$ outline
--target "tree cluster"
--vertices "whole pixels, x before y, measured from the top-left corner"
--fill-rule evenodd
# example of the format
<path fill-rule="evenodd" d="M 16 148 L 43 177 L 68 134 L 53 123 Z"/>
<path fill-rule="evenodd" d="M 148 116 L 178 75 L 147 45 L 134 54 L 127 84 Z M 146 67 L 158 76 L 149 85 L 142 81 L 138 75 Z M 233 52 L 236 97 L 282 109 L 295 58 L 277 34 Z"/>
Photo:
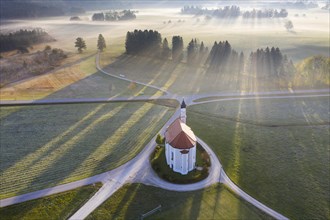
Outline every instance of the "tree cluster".
<path fill-rule="evenodd" d="M 12 33 L 6 34 L 1 34 L 0 37 L 0 52 L 3 52 L 12 50 L 16 49 L 27 50 L 27 47 L 29 47 L 36 43 L 47 42 L 54 40 L 54 39 L 49 36 L 47 32 L 40 28 L 34 28 L 36 29 L 28 30 L 20 30 Z"/>
<path fill-rule="evenodd" d="M 184 49 L 183 38 L 180 36 L 173 36 L 172 39 L 172 60 L 176 62 L 180 62 L 183 58 L 183 47 Z"/>
<path fill-rule="evenodd" d="M 159 56 L 161 52 L 161 46 L 162 40 L 161 35 L 159 32 L 151 30 L 135 30 L 132 32 L 127 32 L 125 45 L 127 54 L 141 54 L 151 56 Z"/>
<path fill-rule="evenodd" d="M 109 11 L 104 13 L 102 12 L 98 13 L 94 13 L 92 16 L 92 20 L 95 21 L 110 21 L 127 20 L 131 20 L 136 19 L 136 16 L 134 11 L 128 10 L 124 10 L 120 12 L 116 11 Z"/>
<path fill-rule="evenodd" d="M 181 9 L 181 13 L 183 14 L 187 14 L 200 15 L 204 14 L 205 10 L 206 10 L 208 9 L 204 9 L 199 6 L 185 6 Z"/>
<path fill-rule="evenodd" d="M 231 5 L 233 6 L 226 6 L 223 8 L 214 9 L 210 10 L 206 8 L 204 9 L 198 6 L 185 6 L 181 9 L 181 13 L 185 14 L 202 15 L 206 15 L 218 18 L 236 18 L 240 16 L 240 7 L 239 7 L 235 5 Z"/>
<path fill-rule="evenodd" d="M 288 16 L 288 13 L 286 9 L 281 9 L 279 12 L 275 9 L 269 9 L 259 10 L 253 9 L 250 11 L 246 11 L 242 13 L 242 17 L 245 18 L 280 18 L 284 18 Z"/>
<path fill-rule="evenodd" d="M 279 48 L 274 48 L 273 46 L 270 50 L 268 46 L 266 49 L 258 49 L 254 52 L 251 52 L 249 59 L 248 68 L 249 71 L 252 75 L 253 73 L 259 77 L 272 77 L 287 76 L 291 75 L 294 71 L 294 67 L 292 61 L 289 61 L 286 55 L 282 55 L 282 54 Z"/>
<path fill-rule="evenodd" d="M 286 3 L 287 8 L 288 7 L 300 9 L 317 8 L 318 6 L 317 2 L 313 1 L 303 0 L 296 0 L 298 1 L 290 2 L 290 1 Z"/>
<path fill-rule="evenodd" d="M 81 21 L 81 18 L 78 16 L 72 16 L 71 18 L 70 16 L 70 21 Z"/>
<path fill-rule="evenodd" d="M 236 18 L 240 16 L 240 7 L 234 5 L 232 6 L 225 6 L 224 8 L 220 8 L 213 11 L 212 16 L 218 18 Z"/>
<path fill-rule="evenodd" d="M 198 39 L 192 39 L 189 43 L 187 47 L 187 63 L 189 64 L 193 64 L 197 65 L 201 63 L 204 58 L 207 54 L 208 52 L 208 48 L 204 46 L 203 40 L 200 44 L 197 40 Z"/>
<path fill-rule="evenodd" d="M 242 71 L 243 71 L 244 65 L 244 55 L 242 51 L 239 55 L 235 50 L 233 50 L 229 42 L 227 41 L 219 42 L 219 43 L 215 42 L 209 54 L 205 64 L 209 67 L 209 71 L 213 72 L 230 73 L 238 73 Z"/>

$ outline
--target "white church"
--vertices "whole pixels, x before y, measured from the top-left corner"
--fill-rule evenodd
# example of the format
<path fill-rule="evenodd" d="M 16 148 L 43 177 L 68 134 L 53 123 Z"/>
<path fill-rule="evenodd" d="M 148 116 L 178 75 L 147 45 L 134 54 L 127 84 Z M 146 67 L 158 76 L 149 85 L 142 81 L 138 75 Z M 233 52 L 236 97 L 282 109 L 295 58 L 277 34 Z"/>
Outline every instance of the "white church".
<path fill-rule="evenodd" d="M 173 171 L 181 173 L 182 175 L 186 175 L 190 171 L 195 170 L 196 156 L 196 143 L 197 139 L 191 128 L 186 125 L 186 105 L 183 99 L 181 106 L 180 118 L 176 119 L 167 129 L 165 133 L 165 147 L 166 159 L 167 163 Z"/>

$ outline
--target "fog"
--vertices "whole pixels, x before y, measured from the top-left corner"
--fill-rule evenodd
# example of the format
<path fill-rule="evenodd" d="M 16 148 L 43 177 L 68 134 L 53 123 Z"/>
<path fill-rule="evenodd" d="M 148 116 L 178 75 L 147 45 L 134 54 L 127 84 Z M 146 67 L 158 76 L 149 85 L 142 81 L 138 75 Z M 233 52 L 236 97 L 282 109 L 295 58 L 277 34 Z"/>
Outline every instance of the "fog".
<path fill-rule="evenodd" d="M 249 52 L 258 48 L 269 46 L 279 47 L 291 57 L 295 61 L 299 60 L 312 55 L 320 54 L 329 56 L 329 12 L 318 8 L 306 10 L 288 9 L 289 14 L 287 18 L 278 18 L 244 19 L 241 16 L 235 19 L 221 19 L 213 18 L 209 20 L 203 16 L 185 15 L 181 14 L 180 8 L 140 8 L 131 10 L 137 11 L 137 18 L 134 20 L 110 22 L 112 21 L 91 21 L 92 13 L 101 11 L 90 11 L 80 16 L 81 21 L 70 21 L 68 16 L 23 20 L 2 21 L 1 26 L 1 32 L 6 33 L 20 29 L 39 27 L 43 28 L 53 37 L 58 40 L 51 45 L 70 51 L 74 51 L 74 40 L 78 37 L 86 38 L 87 46 L 91 49 L 95 48 L 96 40 L 99 33 L 103 34 L 110 45 L 115 44 L 124 46 L 125 37 L 127 32 L 136 29 L 152 29 L 160 32 L 163 38 L 167 37 L 169 42 L 173 35 L 178 35 L 183 36 L 185 47 L 193 37 L 205 42 L 206 46 L 211 47 L 215 41 L 219 41 L 228 40 L 236 51 L 240 51 Z M 291 20 L 294 26 L 293 31 L 288 31 L 284 28 L 284 24 L 287 20 Z M 251 5 L 240 6 L 242 11 L 249 10 L 259 5 Z M 211 8 L 212 4 L 207 6 Z"/>

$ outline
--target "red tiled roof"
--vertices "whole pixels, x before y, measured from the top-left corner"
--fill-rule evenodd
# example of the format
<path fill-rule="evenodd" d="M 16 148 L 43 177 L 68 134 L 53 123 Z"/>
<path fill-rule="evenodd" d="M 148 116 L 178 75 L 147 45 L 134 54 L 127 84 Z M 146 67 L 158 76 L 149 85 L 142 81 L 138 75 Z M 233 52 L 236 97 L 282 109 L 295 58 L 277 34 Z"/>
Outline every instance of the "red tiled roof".
<path fill-rule="evenodd" d="M 196 137 L 190 127 L 189 127 L 178 118 L 169 126 L 165 134 L 166 141 L 173 147 L 175 148 L 182 149 L 187 149 L 191 148 L 195 146 L 197 140 Z"/>

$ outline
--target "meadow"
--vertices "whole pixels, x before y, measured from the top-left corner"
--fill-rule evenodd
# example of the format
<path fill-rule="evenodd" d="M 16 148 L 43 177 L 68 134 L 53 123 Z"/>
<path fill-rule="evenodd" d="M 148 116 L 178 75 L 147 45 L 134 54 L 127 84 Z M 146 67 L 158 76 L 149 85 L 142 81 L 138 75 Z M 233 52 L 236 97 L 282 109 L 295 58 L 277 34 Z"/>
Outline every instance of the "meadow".
<path fill-rule="evenodd" d="M 52 105 L 17 107 L 1 107 L 1 124 L 0 129 L 1 141 L 1 178 L 0 195 L 1 199 L 58 185 L 92 176 L 115 168 L 132 159 L 137 153 L 141 151 L 144 147 L 174 112 L 174 108 L 143 102 L 128 103 L 122 102 L 120 103 Z"/>
<path fill-rule="evenodd" d="M 0 100 L 19 100 L 50 99 L 73 98 L 108 98 L 118 96 L 135 96 L 143 94 L 146 95 L 153 95 L 157 93 L 157 90 L 139 85 L 135 85 L 132 88 L 130 84 L 131 83 L 108 76 L 98 71 L 95 67 L 95 57 L 93 56 L 78 63 L 47 74 L 28 79 L 9 85 L 0 89 Z"/>
<path fill-rule="evenodd" d="M 89 199 L 95 194 L 102 185 L 100 182 L 95 184 L 81 187 L 68 191 L 49 196 L 42 198 L 29 201 L 13 205 L 6 207 L 0 208 L 0 215 L 2 220 L 21 219 L 68 219 L 72 215 Z"/>
<path fill-rule="evenodd" d="M 265 100 L 261 99 L 217 102 L 188 107 L 187 123 L 194 130 L 195 134 L 209 144 L 218 156 L 226 172 L 231 179 L 246 192 L 271 208 L 292 219 L 329 219 L 329 190 L 330 185 L 329 146 L 329 97 L 323 97 L 311 98 L 302 98 Z"/>
<path fill-rule="evenodd" d="M 87 219 L 139 219 L 141 215 L 155 208 L 159 205 L 162 206 L 161 211 L 150 216 L 146 219 L 272 219 L 250 204 L 240 199 L 224 186 L 219 184 L 200 190 L 189 192 L 175 192 L 141 184 L 131 184 L 124 186 L 116 192 L 105 202 L 87 217 Z"/>

